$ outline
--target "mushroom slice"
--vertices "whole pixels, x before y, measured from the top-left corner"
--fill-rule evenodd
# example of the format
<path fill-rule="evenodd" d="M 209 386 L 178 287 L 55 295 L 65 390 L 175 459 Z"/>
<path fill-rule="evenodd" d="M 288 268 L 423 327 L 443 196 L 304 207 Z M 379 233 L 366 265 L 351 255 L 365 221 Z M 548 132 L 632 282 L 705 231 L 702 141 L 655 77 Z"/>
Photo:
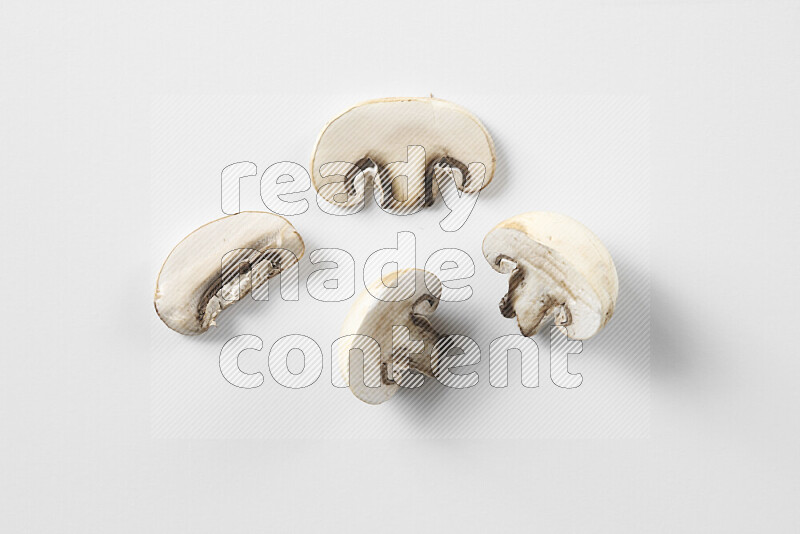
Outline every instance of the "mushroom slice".
<path fill-rule="evenodd" d="M 502 315 L 509 318 L 516 316 L 520 330 L 525 337 L 535 335 L 547 316 L 553 316 L 555 325 L 570 338 L 580 340 L 587 339 L 598 333 L 612 316 L 618 294 L 618 278 L 611 256 L 596 236 L 582 224 L 565 215 L 548 212 L 532 212 L 515 216 L 500 223 L 487 234 L 483 242 L 483 254 L 495 271 L 510 274 L 508 293 L 501 299 L 500 308 Z"/>
<path fill-rule="evenodd" d="M 294 265 L 304 254 L 304 243 L 297 231 L 286 219 L 270 213 L 258 212 L 242 212 L 209 223 L 192 232 L 173 249 L 165 261 L 158 276 L 154 300 L 156 312 L 166 325 L 181 334 L 194 335 L 204 332 L 215 323 L 216 316 L 225 308 L 281 271 Z"/>
<path fill-rule="evenodd" d="M 440 177 L 432 166 L 446 164 L 452 168 L 457 187 L 462 191 L 474 194 L 490 183 L 494 173 L 496 156 L 492 138 L 479 119 L 462 107 L 441 99 L 406 97 L 372 100 L 356 105 L 328 122 L 318 137 L 311 159 L 312 181 L 317 192 L 330 203 L 348 208 L 362 202 L 367 180 L 373 182 L 382 207 L 395 210 L 407 210 L 421 203 L 429 206 L 433 201 L 433 182 Z M 481 172 L 469 173 L 471 163 L 482 164 Z M 408 147 L 423 147 L 425 152 L 423 161 L 417 151 Z M 353 173 L 364 174 L 364 180 L 354 180 Z"/>
<path fill-rule="evenodd" d="M 437 308 L 441 295 L 441 282 L 434 274 L 420 269 L 407 269 L 388 274 L 371 284 L 361 293 L 352 306 L 342 326 L 341 335 L 345 337 L 337 350 L 340 372 L 356 397 L 369 404 L 380 404 L 392 397 L 402 385 L 411 387 L 417 373 L 432 376 L 437 364 L 433 349 L 440 337 L 427 318 Z M 404 300 L 390 301 L 392 288 L 413 287 L 414 291 L 403 294 Z M 394 326 L 407 328 L 406 335 L 393 337 Z"/>

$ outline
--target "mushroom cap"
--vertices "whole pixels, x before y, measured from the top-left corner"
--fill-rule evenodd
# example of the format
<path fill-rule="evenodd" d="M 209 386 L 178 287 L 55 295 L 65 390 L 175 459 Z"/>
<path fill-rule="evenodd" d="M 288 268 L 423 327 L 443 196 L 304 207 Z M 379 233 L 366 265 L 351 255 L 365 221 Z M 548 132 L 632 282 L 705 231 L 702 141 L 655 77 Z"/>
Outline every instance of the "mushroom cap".
<path fill-rule="evenodd" d="M 505 272 L 501 261 L 505 256 L 518 263 L 525 276 L 517 292 L 514 308 L 521 331 L 535 333 L 543 319 L 542 312 L 551 313 L 555 309 L 547 304 L 568 308 L 569 316 L 565 326 L 557 325 L 571 339 L 586 339 L 598 333 L 612 316 L 618 295 L 618 277 L 612 258 L 598 238 L 581 223 L 565 215 L 549 212 L 530 212 L 513 217 L 500 223 L 488 233 L 483 242 L 483 252 L 486 259 L 496 271 Z"/>
<path fill-rule="evenodd" d="M 348 202 L 335 203 L 334 197 L 346 192 L 341 175 L 329 175 L 323 179 L 319 168 L 326 163 L 343 162 L 355 164 L 368 156 L 383 169 L 390 163 L 408 161 L 408 146 L 415 145 L 424 147 L 426 160 L 422 168 L 427 169 L 429 163 L 442 157 L 448 156 L 466 165 L 477 161 L 485 166 L 485 176 L 482 184 L 458 184 L 461 189 L 468 192 L 476 192 L 487 186 L 493 177 L 496 157 L 493 140 L 479 119 L 463 107 L 443 100 L 430 97 L 394 97 L 367 101 L 350 108 L 327 123 L 318 137 L 311 159 L 312 181 L 317 192 L 330 203 L 348 206 L 360 202 L 363 190 L 348 198 Z M 403 204 L 407 205 L 418 201 L 423 194 L 424 170 L 420 175 L 408 176 L 408 192 L 403 180 L 394 180 L 392 186 L 395 198 L 404 199 Z M 333 165 L 325 174 L 335 171 L 347 173 L 341 166 Z M 337 182 L 334 186 L 322 187 Z"/>
<path fill-rule="evenodd" d="M 284 218 L 271 213 L 250 211 L 224 217 L 201 226 L 191 233 L 174 247 L 165 261 L 159 273 L 155 290 L 154 303 L 157 314 L 168 327 L 182 334 L 193 335 L 203 333 L 212 325 L 217 314 L 223 309 L 282 270 L 296 263 L 304 253 L 303 240 L 292 225 Z M 231 258 L 236 260 L 236 268 L 231 280 L 223 279 L 223 260 L 226 266 L 232 265 Z M 251 274 L 239 281 L 238 264 L 249 261 Z M 245 250 L 226 259 L 227 253 L 240 249 Z M 273 266 L 280 265 L 278 270 L 272 269 L 264 259 L 271 261 Z"/>
<path fill-rule="evenodd" d="M 369 350 L 368 345 L 361 345 L 356 338 L 350 337 L 339 345 L 338 356 L 340 372 L 355 396 L 369 404 L 380 404 L 392 397 L 400 387 L 397 383 L 385 384 L 381 379 L 381 364 L 392 360 L 392 335 L 393 325 L 409 327 L 412 340 L 421 337 L 418 327 L 412 323 L 411 313 L 415 303 L 422 302 L 422 306 L 415 308 L 417 312 L 427 316 L 438 307 L 441 294 L 441 282 L 433 273 L 420 269 L 406 269 L 391 273 L 372 283 L 354 301 L 342 326 L 341 336 L 361 335 L 368 336 L 378 343 L 381 351 Z M 415 291 L 403 294 L 403 300 L 391 301 L 381 299 L 389 298 L 390 290 L 386 286 L 402 286 L 410 282 L 412 278 Z M 394 376 L 406 373 L 410 370 L 394 359 Z M 425 349 L 420 358 L 429 358 L 433 347 L 430 340 L 425 340 Z M 367 383 L 380 383 L 379 387 L 368 387 Z M 354 368 L 350 377 L 351 362 Z"/>

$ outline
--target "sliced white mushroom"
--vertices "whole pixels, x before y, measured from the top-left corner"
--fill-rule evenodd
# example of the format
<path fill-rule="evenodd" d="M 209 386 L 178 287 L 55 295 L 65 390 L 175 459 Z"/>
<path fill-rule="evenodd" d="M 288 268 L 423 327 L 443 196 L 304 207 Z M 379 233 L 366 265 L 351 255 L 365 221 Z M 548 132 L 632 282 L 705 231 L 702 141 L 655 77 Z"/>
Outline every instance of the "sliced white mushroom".
<path fill-rule="evenodd" d="M 493 177 L 496 157 L 492 138 L 479 119 L 462 107 L 440 99 L 407 97 L 377 99 L 358 104 L 331 120 L 320 133 L 311 158 L 312 181 L 316 190 L 328 202 L 346 208 L 362 202 L 367 182 L 372 182 L 382 207 L 393 210 L 407 210 L 422 203 L 432 205 L 439 178 L 452 177 L 460 190 L 473 194 L 487 186 Z M 409 147 L 424 147 L 424 157 L 409 157 Z M 408 162 L 408 165 L 392 165 L 397 162 Z"/>
<path fill-rule="evenodd" d="M 185 238 L 173 249 L 165 261 L 158 276 L 154 300 L 156 312 L 167 326 L 182 334 L 193 335 L 202 333 L 215 324 L 215 318 L 224 309 L 283 270 L 295 264 L 304 255 L 304 243 L 297 231 L 286 219 L 270 213 L 258 212 L 243 212 L 216 220 L 200 227 Z"/>
<path fill-rule="evenodd" d="M 612 316 L 618 295 L 618 278 L 611 256 L 597 237 L 582 224 L 567 216 L 549 212 L 531 212 L 513 217 L 502 222 L 489 232 L 483 241 L 483 253 L 490 265 L 499 272 L 510 274 L 508 294 L 500 302 L 501 313 L 508 318 L 516 316 L 520 330 L 525 337 L 535 335 L 546 318 L 553 315 L 555 325 L 570 338 L 580 340 L 587 339 L 598 333 Z"/>
<path fill-rule="evenodd" d="M 433 376 L 437 355 L 432 352 L 440 337 L 427 318 L 437 308 L 441 295 L 441 281 L 432 273 L 419 269 L 408 269 L 391 273 L 369 285 L 354 302 L 342 326 L 341 336 L 349 336 L 338 347 L 339 368 L 344 379 L 349 382 L 349 387 L 356 397 L 369 404 L 379 404 L 391 398 L 402 385 L 410 386 L 416 373 Z M 393 347 L 393 341 L 403 341 L 403 337 L 393 338 L 394 326 L 408 328 L 406 344 L 399 343 Z M 414 287 L 403 295 L 404 299 L 395 301 L 389 300 L 396 291 L 390 287 Z M 366 336 L 370 339 L 353 335 Z"/>

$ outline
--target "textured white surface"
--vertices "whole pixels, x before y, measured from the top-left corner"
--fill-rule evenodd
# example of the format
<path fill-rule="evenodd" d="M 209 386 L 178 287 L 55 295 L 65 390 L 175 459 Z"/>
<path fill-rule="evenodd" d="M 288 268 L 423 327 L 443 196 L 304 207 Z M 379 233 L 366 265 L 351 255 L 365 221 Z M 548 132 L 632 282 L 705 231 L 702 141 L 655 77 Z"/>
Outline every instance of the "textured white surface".
<path fill-rule="evenodd" d="M 294 531 L 409 532 L 409 526 L 442 531 L 744 532 L 797 530 L 799 361 L 791 336 L 798 322 L 797 226 L 800 59 L 797 54 L 800 13 L 796 2 L 529 2 L 506 5 L 427 1 L 398 5 L 370 2 L 249 4 L 168 2 L 39 4 L 11 1 L 4 4 L 0 35 L 3 48 L 2 121 L 4 277 L 9 283 L 3 311 L 2 453 L 0 459 L 3 525 L 7 531 L 153 532 Z M 361 98 L 387 94 L 428 94 L 463 102 L 485 121 L 499 147 L 518 137 L 540 164 L 512 170 L 521 180 L 549 174 L 552 184 L 537 189 L 538 200 L 564 212 L 573 198 L 555 183 L 593 169 L 556 166 L 587 142 L 555 130 L 525 142 L 533 126 L 523 115 L 502 118 L 517 131 L 501 135 L 489 104 L 515 94 L 540 99 L 545 95 L 641 95 L 650 101 L 652 204 L 629 222 L 635 226 L 651 215 L 652 363 L 650 377 L 650 437 L 645 439 L 401 440 L 153 440 L 151 410 L 153 376 L 149 335 L 156 264 L 149 228 L 159 217 L 186 222 L 166 238 L 161 254 L 209 215 L 190 200 L 169 203 L 170 213 L 151 212 L 152 97 L 159 94 L 315 94 L 302 106 L 333 112 Z M 258 115 L 252 123 L 220 125 L 219 138 L 250 140 L 234 157 L 256 159 L 260 167 L 287 154 L 305 153 L 318 126 L 317 112 L 298 111 L 299 119 L 274 146 L 258 145 L 257 133 L 271 130 L 272 115 Z M 190 166 L 174 169 L 180 179 L 191 173 L 208 206 L 219 199 L 212 187 L 227 160 L 202 165 L 204 154 L 198 149 Z M 166 139 L 157 150 L 182 149 L 181 139 Z M 426 425 L 425 413 L 413 412 L 413 422 Z M 603 238 L 607 233 L 593 221 L 584 221 Z M 499 172 L 489 190 L 503 191 Z M 555 153 L 535 152 L 543 140 Z M 492 301 L 505 281 L 497 275 Z M 344 390 L 341 405 L 357 402 Z M 288 309 L 265 306 L 267 315 Z M 332 246 L 347 246 L 343 234 Z"/>
<path fill-rule="evenodd" d="M 450 99 L 478 115 L 496 139 L 498 155 L 496 178 L 482 191 L 466 224 L 457 232 L 444 232 L 438 225 L 449 211 L 439 198 L 434 206 L 412 215 L 400 216 L 382 212 L 371 198 L 365 210 L 348 216 L 332 216 L 319 209 L 311 190 L 293 197 L 310 199 L 308 211 L 288 218 L 305 241 L 308 251 L 333 246 L 348 251 L 355 260 L 356 295 L 365 287 L 364 262 L 377 249 L 397 246 L 397 232 L 413 232 L 416 243 L 416 267 L 423 268 L 428 257 L 441 248 L 457 248 L 467 253 L 475 264 L 475 276 L 453 285 L 471 285 L 474 294 L 464 302 L 442 303 L 432 321 L 441 334 L 469 335 L 481 349 L 481 363 L 459 372 L 478 372 L 479 383 L 470 389 L 446 389 L 429 379 L 420 390 L 402 391 L 381 409 L 370 409 L 355 401 L 348 391 L 332 387 L 331 347 L 356 296 L 342 302 L 321 302 L 309 295 L 305 281 L 315 268 L 306 257 L 300 261 L 300 294 L 297 302 L 278 300 L 276 283 L 268 301 L 240 302 L 221 315 L 218 327 L 193 340 L 172 334 L 157 319 L 151 322 L 153 377 L 153 430 L 155 437 L 464 438 L 597 437 L 648 437 L 649 426 L 649 228 L 650 224 L 648 147 L 649 131 L 647 98 L 639 97 L 506 96 L 502 97 L 465 95 Z M 519 354 L 509 356 L 509 387 L 501 390 L 489 384 L 489 347 L 494 338 L 519 333 L 516 320 L 503 318 L 497 306 L 507 289 L 508 276 L 496 273 L 483 258 L 482 239 L 496 224 L 513 215 L 536 210 L 560 211 L 580 219 L 605 243 L 616 261 L 621 285 L 618 308 L 604 333 L 584 342 L 580 354 L 569 357 L 570 372 L 584 375 L 580 388 L 562 389 L 550 380 L 550 331 L 546 328 L 534 339 L 539 346 L 540 388 L 521 387 Z M 241 181 L 241 210 L 265 209 L 259 193 L 260 174 L 275 161 L 307 161 L 319 128 L 336 109 L 348 106 L 347 97 L 317 95 L 307 104 L 304 97 L 285 95 L 241 98 L 180 96 L 156 98 L 153 111 L 152 250 L 156 265 L 186 223 L 220 215 L 220 170 L 237 160 L 250 159 L 261 171 Z M 266 372 L 271 345 L 285 335 L 302 334 L 317 342 L 325 358 L 322 379 L 301 390 L 284 389 L 267 372 L 263 386 L 242 392 L 221 377 L 218 355 L 227 340 L 243 333 L 261 337 L 265 350 L 241 354 L 240 365 L 245 373 Z M 274 148 L 289 138 L 297 146 L 278 151 Z M 414 267 L 413 258 L 404 258 L 400 269 Z M 258 119 L 270 115 L 269 126 Z"/>

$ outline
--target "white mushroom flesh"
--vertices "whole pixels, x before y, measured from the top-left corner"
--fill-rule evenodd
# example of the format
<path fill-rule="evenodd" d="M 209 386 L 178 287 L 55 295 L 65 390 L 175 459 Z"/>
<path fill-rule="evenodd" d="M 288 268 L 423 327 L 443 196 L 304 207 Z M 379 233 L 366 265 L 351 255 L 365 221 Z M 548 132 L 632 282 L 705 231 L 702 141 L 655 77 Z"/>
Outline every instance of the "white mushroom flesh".
<path fill-rule="evenodd" d="M 394 272 L 372 283 L 355 300 L 342 326 L 341 336 L 357 334 L 371 338 L 377 342 L 380 351 L 368 350 L 368 344 L 359 344 L 358 338 L 352 337 L 338 347 L 339 368 L 344 379 L 349 381 L 349 387 L 356 397 L 369 404 L 379 404 L 391 398 L 402 384 L 416 373 L 432 376 L 432 351 L 439 337 L 427 318 L 437 308 L 441 294 L 441 283 L 435 275 L 420 269 L 409 269 Z M 421 342 L 425 343 L 421 351 L 412 352 L 409 346 L 399 345 L 393 346 L 393 326 L 407 327 L 409 332 L 408 345 L 419 347 Z M 413 287 L 414 291 L 401 301 L 385 301 L 391 291 L 386 287 Z"/>
<path fill-rule="evenodd" d="M 190 335 L 200 334 L 213 325 L 218 314 L 226 308 L 273 276 L 295 264 L 304 253 L 304 244 L 301 237 L 290 223 L 280 216 L 262 212 L 242 212 L 209 223 L 192 232 L 173 249 L 165 261 L 159 274 L 155 291 L 154 304 L 158 315 L 167 326 L 181 334 Z"/>
<path fill-rule="evenodd" d="M 311 159 L 312 181 L 317 191 L 329 202 L 345 207 L 361 202 L 368 182 L 372 182 L 383 208 L 401 211 L 420 204 L 431 205 L 441 172 L 435 167 L 448 166 L 447 178 L 453 177 L 459 190 L 474 193 L 488 185 L 493 177 L 496 157 L 492 138 L 481 122 L 465 108 L 440 99 L 407 97 L 372 100 L 352 107 L 329 122 L 319 136 Z M 424 147 L 424 160 L 417 158 L 409 161 L 409 146 Z M 480 164 L 483 172 L 469 173 L 470 163 Z M 407 161 L 409 165 L 397 166 L 390 164 Z M 354 172 L 352 165 L 364 172 Z M 319 172 L 325 164 L 324 173 Z"/>
<path fill-rule="evenodd" d="M 483 253 L 490 265 L 497 271 L 510 274 L 509 291 L 500 304 L 501 313 L 508 318 L 516 316 L 521 333 L 527 336 L 535 335 L 547 317 L 553 317 L 555 325 L 570 338 L 580 340 L 590 338 L 601 330 L 613 314 L 618 294 L 618 278 L 611 256 L 597 237 L 582 224 L 567 216 L 550 212 L 532 212 L 513 217 L 497 225 L 483 240 Z"/>

